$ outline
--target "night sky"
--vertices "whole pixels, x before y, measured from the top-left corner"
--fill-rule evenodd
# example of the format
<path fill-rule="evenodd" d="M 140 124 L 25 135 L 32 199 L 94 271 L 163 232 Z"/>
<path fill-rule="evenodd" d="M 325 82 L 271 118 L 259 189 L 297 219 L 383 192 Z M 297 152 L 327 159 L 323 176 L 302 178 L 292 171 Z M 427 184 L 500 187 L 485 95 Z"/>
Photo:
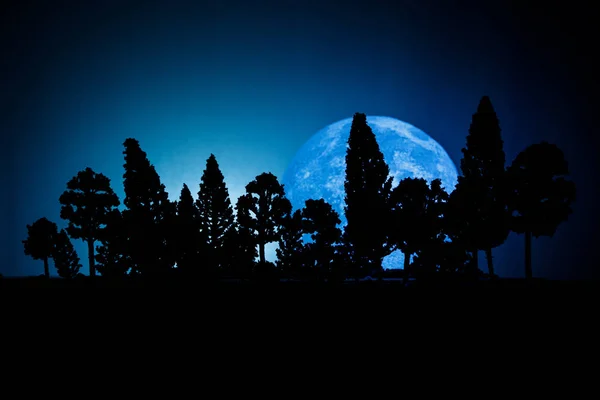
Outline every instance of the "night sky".
<path fill-rule="evenodd" d="M 485 6 L 472 1 L 355 1 L 351 0 L 205 1 L 22 1 L 1 9 L 0 40 L 1 47 L 0 128 L 2 135 L 2 216 L 0 272 L 6 276 L 43 274 L 43 263 L 24 256 L 21 242 L 26 236 L 26 225 L 44 216 L 64 227 L 58 199 L 70 178 L 87 166 L 109 177 L 119 198 L 123 201 L 123 141 L 134 136 L 158 171 L 171 199 L 177 199 L 183 183 L 187 183 L 195 197 L 207 157 L 214 152 L 224 174 L 234 204 L 248 182 L 264 171 L 280 177 L 300 146 L 319 129 L 359 112 L 394 117 L 420 128 L 441 143 L 458 167 L 471 118 L 482 95 L 489 95 L 500 119 L 508 165 L 527 145 L 545 140 L 555 143 L 565 152 L 578 192 L 573 214 L 553 237 L 533 240 L 533 275 L 550 278 L 587 278 L 598 275 L 592 261 L 598 241 L 598 138 L 595 102 L 595 34 L 596 14 L 571 0 L 567 9 L 543 3 L 485 1 Z M 523 235 L 512 234 L 505 244 L 494 251 L 497 274 L 508 277 L 523 277 Z M 87 251 L 79 239 L 75 244 L 87 274 Z M 480 256 L 480 267 L 485 271 L 485 259 Z"/>

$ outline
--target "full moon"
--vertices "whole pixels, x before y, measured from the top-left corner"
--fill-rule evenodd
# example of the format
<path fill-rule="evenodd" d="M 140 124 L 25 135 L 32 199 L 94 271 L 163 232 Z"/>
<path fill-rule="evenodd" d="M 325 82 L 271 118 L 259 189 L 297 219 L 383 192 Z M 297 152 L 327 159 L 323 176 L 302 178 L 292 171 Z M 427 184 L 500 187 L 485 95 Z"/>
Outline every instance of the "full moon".
<path fill-rule="evenodd" d="M 291 202 L 294 209 L 302 209 L 308 199 L 324 199 L 338 212 L 341 222 L 340 229 L 347 224 L 344 212 L 345 157 L 352 118 L 348 118 L 329 125 L 316 133 L 300 148 L 286 170 L 282 178 L 286 195 Z M 457 169 L 450 157 L 441 145 L 423 131 L 405 122 L 393 118 L 380 116 L 367 116 L 367 122 L 374 134 L 393 178 L 393 188 L 404 178 L 423 178 L 429 183 L 438 177 L 447 192 L 453 191 L 457 181 Z M 383 259 L 383 269 L 402 268 L 404 257 L 400 251 L 396 251 Z"/>

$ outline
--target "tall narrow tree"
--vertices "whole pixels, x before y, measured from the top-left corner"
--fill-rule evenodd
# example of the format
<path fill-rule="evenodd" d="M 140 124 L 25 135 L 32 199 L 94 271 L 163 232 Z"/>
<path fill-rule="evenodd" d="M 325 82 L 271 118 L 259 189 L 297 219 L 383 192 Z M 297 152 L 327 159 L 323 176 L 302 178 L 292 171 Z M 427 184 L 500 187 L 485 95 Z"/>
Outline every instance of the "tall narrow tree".
<path fill-rule="evenodd" d="M 66 231 L 63 228 L 55 237 L 53 249 L 53 258 L 56 270 L 59 276 L 66 279 L 71 279 L 76 277 L 81 267 L 80 260 Z"/>
<path fill-rule="evenodd" d="M 258 246 L 259 246 L 259 262 L 265 264 L 265 245 L 279 240 L 280 234 L 281 224 L 287 212 L 291 209 L 291 205 L 289 201 L 285 196 L 284 189 L 275 176 L 271 173 L 262 173 L 246 186 L 246 194 L 242 202 L 249 212 L 251 217 L 251 222 L 245 226 L 254 228 Z M 243 224 L 242 220 L 239 224 Z"/>
<path fill-rule="evenodd" d="M 238 277 L 243 278 L 248 278 L 251 276 L 257 255 L 256 222 L 251 214 L 251 210 L 253 202 L 252 196 L 246 194 L 239 197 L 236 204 L 236 223 L 226 232 L 225 242 L 227 259 L 229 260 L 229 270 Z"/>
<path fill-rule="evenodd" d="M 494 276 L 492 249 L 503 243 L 507 238 L 509 231 L 509 219 L 505 193 L 505 156 L 500 126 L 496 113 L 488 96 L 483 96 L 479 103 L 477 110 L 473 115 L 466 142 L 466 147 L 462 149 L 463 157 L 461 161 L 461 169 L 463 176 L 459 177 L 459 181 L 456 189 L 471 206 L 462 218 L 468 221 L 475 248 L 474 253 L 474 262 L 477 263 L 477 250 L 485 250 L 490 275 Z"/>
<path fill-rule="evenodd" d="M 572 212 L 571 203 L 576 199 L 576 188 L 574 183 L 567 179 L 569 174 L 568 164 L 562 151 L 555 145 L 545 142 L 528 146 L 523 152 L 518 154 L 508 170 L 510 181 L 510 194 L 509 201 L 512 218 L 512 231 L 525 234 L 525 276 L 530 279 L 533 275 L 531 260 L 531 237 L 553 236 L 558 226 L 567 219 Z"/>
<path fill-rule="evenodd" d="M 211 265 L 221 271 L 224 266 L 222 262 L 224 258 L 223 249 L 225 233 L 229 230 L 234 222 L 234 215 L 233 210 L 226 185 L 215 156 L 212 153 L 206 162 L 206 167 L 201 178 L 200 188 L 196 205 L 198 209 L 201 230 L 208 243 L 208 252 L 207 257 L 210 261 Z"/>
<path fill-rule="evenodd" d="M 43 260 L 44 266 L 44 274 L 47 279 L 50 276 L 48 259 L 52 257 L 54 244 L 54 240 L 57 234 L 57 225 L 46 218 L 42 217 L 34 222 L 32 225 L 27 225 L 28 236 L 23 242 L 25 255 L 31 256 L 35 260 Z"/>
<path fill-rule="evenodd" d="M 138 141 L 132 138 L 127 138 L 124 143 L 125 168 L 124 179 L 124 188 L 125 194 L 124 205 L 128 208 L 123 211 L 123 216 L 129 237 L 128 249 L 133 263 L 133 272 L 152 277 L 163 276 L 168 273 L 174 265 L 175 261 L 169 248 L 169 243 L 172 221 L 176 211 L 174 203 L 169 200 L 165 187 L 161 182 L 158 173 L 148 159 L 146 154 L 141 148 Z"/>
<path fill-rule="evenodd" d="M 59 201 L 61 206 L 60 217 L 68 221 L 67 233 L 74 239 L 83 239 L 88 245 L 89 275 L 93 277 L 96 273 L 94 262 L 94 244 L 101 234 L 100 232 L 106 225 L 107 214 L 121 203 L 110 185 L 110 179 L 100 173 L 96 173 L 89 167 L 80 172 L 67 183 L 67 190 L 60 196 Z"/>
<path fill-rule="evenodd" d="M 180 194 L 179 202 L 177 204 L 176 242 L 176 260 L 178 268 L 183 274 L 188 276 L 197 273 L 198 266 L 201 249 L 206 245 L 205 240 L 202 240 L 200 228 L 199 212 L 189 189 L 185 183 Z"/>
<path fill-rule="evenodd" d="M 353 118 L 349 136 L 346 158 L 345 197 L 345 205 L 344 209 L 347 222 L 345 229 L 345 237 L 351 246 L 353 255 L 353 261 L 358 267 L 366 268 L 369 273 L 373 270 L 381 272 L 382 258 L 392 252 L 386 241 L 387 230 L 384 226 L 388 220 L 388 200 L 392 184 L 392 179 L 389 175 L 389 169 L 380 150 L 375 136 L 367 123 L 366 114 L 356 113 Z"/>

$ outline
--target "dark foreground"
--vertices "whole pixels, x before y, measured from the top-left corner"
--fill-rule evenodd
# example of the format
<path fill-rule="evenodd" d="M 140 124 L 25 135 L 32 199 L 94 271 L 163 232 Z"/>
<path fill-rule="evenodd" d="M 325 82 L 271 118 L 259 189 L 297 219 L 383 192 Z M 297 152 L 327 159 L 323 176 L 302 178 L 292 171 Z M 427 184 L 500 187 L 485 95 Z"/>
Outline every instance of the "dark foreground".
<path fill-rule="evenodd" d="M 249 331 L 274 324 L 280 330 L 282 321 L 286 319 L 318 331 L 325 326 L 344 326 L 355 324 L 354 329 L 370 329 L 379 324 L 411 329 L 433 323 L 445 332 L 468 326 L 474 327 L 470 335 L 481 335 L 485 330 L 482 323 L 491 323 L 498 329 L 510 328 L 513 335 L 522 335 L 525 327 L 538 329 L 552 325 L 549 331 L 577 328 L 577 332 L 589 331 L 587 324 L 595 324 L 600 295 L 600 281 L 567 281 L 511 279 L 441 282 L 414 282 L 405 287 L 401 280 L 348 282 L 336 285 L 325 283 L 221 280 L 214 282 L 118 280 L 82 277 L 73 280 L 33 278 L 0 278 L 0 309 L 4 318 L 11 314 L 18 321 L 43 321 L 44 326 L 58 326 L 57 317 L 66 324 L 80 324 L 83 319 L 92 319 L 97 326 L 137 325 L 142 321 L 151 321 L 161 326 L 179 326 L 183 323 L 220 326 L 227 324 L 240 324 Z"/>
<path fill-rule="evenodd" d="M 573 291 L 583 293 L 600 293 L 600 281 L 565 281 L 541 279 L 512 279 L 501 278 L 489 280 L 468 281 L 464 280 L 423 282 L 411 281 L 406 285 L 399 279 L 390 280 L 386 279 L 379 281 L 375 279 L 356 281 L 349 280 L 342 283 L 333 284 L 283 280 L 277 281 L 263 281 L 232 279 L 223 279 L 200 283 L 174 279 L 155 281 L 136 279 L 112 280 L 101 277 L 90 278 L 86 276 L 68 280 L 60 278 L 54 278 L 46 279 L 42 277 L 0 278 L 0 289 L 112 289 L 127 289 L 146 288 L 155 289 L 216 290 L 255 290 L 308 291 L 318 290 L 369 291 L 402 292 L 417 292 L 430 289 L 441 290 L 452 290 L 511 291 Z"/>

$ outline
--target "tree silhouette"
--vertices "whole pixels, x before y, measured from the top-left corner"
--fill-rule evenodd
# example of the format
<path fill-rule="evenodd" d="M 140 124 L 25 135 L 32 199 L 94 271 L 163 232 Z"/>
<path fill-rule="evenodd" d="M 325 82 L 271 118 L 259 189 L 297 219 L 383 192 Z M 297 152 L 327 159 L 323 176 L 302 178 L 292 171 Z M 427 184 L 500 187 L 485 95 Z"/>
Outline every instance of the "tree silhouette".
<path fill-rule="evenodd" d="M 175 234 L 176 262 L 179 270 L 184 276 L 197 275 L 200 254 L 205 250 L 206 244 L 206 240 L 201 236 L 200 215 L 191 193 L 186 184 L 183 185 L 177 205 L 177 218 Z"/>
<path fill-rule="evenodd" d="M 464 275 L 473 279 L 479 275 L 478 262 L 479 239 L 478 234 L 481 230 L 479 226 L 479 221 L 478 216 L 481 212 L 477 207 L 477 200 L 480 196 L 475 192 L 475 188 L 483 187 L 479 185 L 460 185 L 461 177 L 459 177 L 459 183 L 455 189 L 450 194 L 444 218 L 446 231 L 449 236 L 452 237 L 452 242 L 461 246 L 470 253 L 469 263 L 464 266 Z"/>
<path fill-rule="evenodd" d="M 254 200 L 250 195 L 246 194 L 239 197 L 236 204 L 236 223 L 226 233 L 225 244 L 227 251 L 225 252 L 230 261 L 230 268 L 232 272 L 241 277 L 246 278 L 251 275 L 257 255 L 256 222 L 253 218 L 250 211 Z"/>
<path fill-rule="evenodd" d="M 59 276 L 63 278 L 70 279 L 76 277 L 81 267 L 80 260 L 76 252 L 66 231 L 63 228 L 55 237 L 52 256 Z"/>
<path fill-rule="evenodd" d="M 43 260 L 44 264 L 44 274 L 47 279 L 50 275 L 49 270 L 48 259 L 52 257 L 54 241 L 54 239 L 57 234 L 57 225 L 46 218 L 42 217 L 34 222 L 32 225 L 27 225 L 28 236 L 23 242 L 25 255 L 31 256 L 35 260 Z"/>
<path fill-rule="evenodd" d="M 127 138 L 124 143 L 125 167 L 124 180 L 124 188 L 125 194 L 124 205 L 128 208 L 123 211 L 123 217 L 127 226 L 130 256 L 132 260 L 134 272 L 153 277 L 163 276 L 170 271 L 175 261 L 169 243 L 171 228 L 176 210 L 175 205 L 168 199 L 168 195 L 154 167 L 149 161 L 145 152 L 141 149 L 138 141 L 132 138 Z"/>
<path fill-rule="evenodd" d="M 209 263 L 218 270 L 222 270 L 224 266 L 222 262 L 224 256 L 223 252 L 224 238 L 225 233 L 231 228 L 234 222 L 234 214 L 226 185 L 215 156 L 212 153 L 206 162 L 206 167 L 201 178 L 200 188 L 196 204 L 199 211 L 199 220 L 201 225 L 201 229 L 208 243 L 208 257 Z"/>
<path fill-rule="evenodd" d="M 124 277 L 129 272 L 133 265 L 128 248 L 128 236 L 127 227 L 123 218 L 122 214 L 117 208 L 107 214 L 106 225 L 99 239 L 102 245 L 96 246 L 96 268 L 103 277 L 116 278 Z"/>
<path fill-rule="evenodd" d="M 264 264 L 265 260 L 265 244 L 279 240 L 281 224 L 287 212 L 291 209 L 291 205 L 289 201 L 285 196 L 283 187 L 272 173 L 263 173 L 258 176 L 246 186 L 246 194 L 242 200 L 242 204 L 249 213 L 252 221 L 238 221 L 246 228 L 253 228 L 259 248 L 259 262 Z"/>
<path fill-rule="evenodd" d="M 558 226 L 567 219 L 572 212 L 571 203 L 575 201 L 576 193 L 575 183 L 566 179 L 569 174 L 568 165 L 563 153 L 556 145 L 545 142 L 541 142 L 528 147 L 518 155 L 508 169 L 508 173 L 511 184 L 509 201 L 512 218 L 512 231 L 525 234 L 525 274 L 527 278 L 532 278 L 531 251 L 531 237 L 548 236 L 552 237 Z"/>
<path fill-rule="evenodd" d="M 392 190 L 389 202 L 393 227 L 389 229 L 388 237 L 390 242 L 404 253 L 404 279 L 405 284 L 412 272 L 410 268 L 411 262 L 411 256 L 421 249 L 430 236 L 431 228 L 427 226 L 428 222 L 427 206 L 429 195 L 429 188 L 426 181 L 421 178 L 406 178 L 401 180 L 397 186 Z"/>
<path fill-rule="evenodd" d="M 332 279 L 332 270 L 331 265 L 335 257 L 335 244 L 340 242 L 341 238 L 341 230 L 336 226 L 341 223 L 338 213 L 323 199 L 310 199 L 305 201 L 305 206 L 302 210 L 303 226 L 304 232 L 310 234 L 313 241 L 310 245 L 310 251 L 316 263 L 317 281 L 327 276 Z M 334 277 L 339 279 L 339 276 Z"/>
<path fill-rule="evenodd" d="M 89 273 L 92 277 L 96 275 L 94 263 L 94 242 L 101 236 L 100 230 L 104 228 L 107 214 L 121 203 L 110 185 L 110 179 L 100 173 L 96 173 L 89 167 L 80 172 L 67 183 L 67 190 L 60 196 L 59 201 L 62 206 L 60 213 L 62 219 L 68 220 L 67 232 L 73 239 L 83 239 L 88 245 Z"/>
<path fill-rule="evenodd" d="M 279 246 L 276 250 L 277 259 L 276 264 L 283 275 L 288 276 L 300 276 L 305 268 L 303 257 L 305 253 L 305 247 L 303 241 L 303 231 L 302 210 L 296 210 L 295 212 L 286 214 L 282 222 L 281 235 L 279 241 Z"/>
<path fill-rule="evenodd" d="M 358 272 L 356 266 L 352 262 L 351 251 L 351 247 L 345 236 L 345 235 L 342 229 L 341 232 L 340 239 L 337 245 L 334 246 L 334 259 L 332 265 L 332 269 L 331 273 L 333 281 L 343 281 L 348 276 L 354 276 L 356 281 L 358 278 Z"/>
<path fill-rule="evenodd" d="M 345 205 L 344 209 L 347 222 L 345 229 L 345 239 L 352 248 L 353 261 L 359 269 L 365 268 L 369 271 L 374 270 L 380 272 L 383 257 L 390 253 L 390 249 L 387 245 L 386 234 L 387 229 L 383 227 L 388 219 L 388 200 L 391 189 L 392 179 L 389 175 L 389 169 L 379 148 L 375 136 L 367 123 L 366 115 L 361 113 L 355 113 L 353 119 L 349 136 L 346 158 L 345 183 Z"/>
<path fill-rule="evenodd" d="M 452 247 L 445 244 L 448 237 L 445 228 L 444 213 L 446 212 L 449 195 L 441 185 L 441 179 L 434 179 L 428 187 L 426 191 L 424 212 L 422 215 L 422 220 L 418 221 L 417 236 L 417 240 L 419 241 L 416 260 L 414 260 L 414 271 L 419 279 L 425 278 L 429 279 L 441 269 L 446 260 L 447 252 L 453 250 Z"/>
<path fill-rule="evenodd" d="M 469 232 L 472 236 L 474 264 L 478 263 L 477 250 L 485 250 L 490 276 L 494 276 L 494 267 L 492 255 L 492 249 L 505 242 L 509 232 L 509 216 L 506 202 L 505 175 L 505 158 L 500 126 L 496 113 L 488 96 L 483 96 L 472 119 L 467 140 L 466 147 L 462 149 L 463 157 L 460 164 L 463 175 L 459 179 L 456 189 L 470 205 L 469 210 L 462 217 L 469 225 Z"/>
<path fill-rule="evenodd" d="M 476 112 L 472 115 L 472 120 L 466 140 L 466 147 L 462 149 L 463 157 L 461 161 L 461 168 L 463 175 L 459 179 L 456 189 L 471 206 L 462 217 L 469 225 L 469 231 L 472 236 L 474 263 L 478 263 L 477 250 L 485 250 L 490 275 L 494 276 L 492 249 L 504 243 L 509 233 L 509 216 L 506 202 L 505 175 L 505 156 L 499 122 L 496 113 L 488 96 L 482 96 Z"/>

